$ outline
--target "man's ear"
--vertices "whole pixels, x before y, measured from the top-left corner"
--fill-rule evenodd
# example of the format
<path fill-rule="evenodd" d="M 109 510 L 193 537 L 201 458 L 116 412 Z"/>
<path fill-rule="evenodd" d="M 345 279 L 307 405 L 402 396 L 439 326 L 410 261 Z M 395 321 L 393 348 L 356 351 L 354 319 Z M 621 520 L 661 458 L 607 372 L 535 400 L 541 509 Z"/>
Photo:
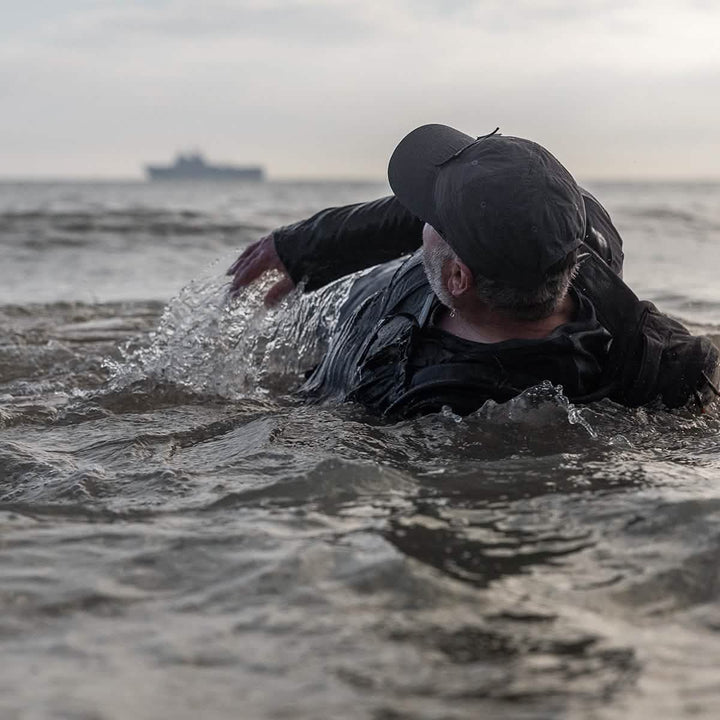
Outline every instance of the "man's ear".
<path fill-rule="evenodd" d="M 462 296 L 474 287 L 474 279 L 472 273 L 468 267 L 458 259 L 454 259 L 447 262 L 445 268 L 446 274 L 446 287 L 448 291 L 453 297 L 458 298 Z"/>

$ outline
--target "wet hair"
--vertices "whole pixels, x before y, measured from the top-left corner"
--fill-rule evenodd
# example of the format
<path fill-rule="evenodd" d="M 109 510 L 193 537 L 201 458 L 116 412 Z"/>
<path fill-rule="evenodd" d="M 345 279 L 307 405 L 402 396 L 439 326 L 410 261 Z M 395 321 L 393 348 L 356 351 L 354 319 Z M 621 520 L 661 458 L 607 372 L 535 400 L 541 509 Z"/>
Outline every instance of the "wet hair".
<path fill-rule="evenodd" d="M 573 251 L 549 268 L 541 285 L 529 289 L 513 287 L 480 275 L 474 277 L 475 289 L 478 299 L 492 309 L 501 311 L 518 320 L 537 320 L 545 318 L 554 312 L 565 297 L 571 282 L 577 271 L 577 251 Z M 453 306 L 452 297 L 442 284 L 442 269 L 447 261 L 459 259 L 448 243 L 436 243 L 424 260 L 426 274 L 431 287 L 442 303 L 449 307 Z"/>

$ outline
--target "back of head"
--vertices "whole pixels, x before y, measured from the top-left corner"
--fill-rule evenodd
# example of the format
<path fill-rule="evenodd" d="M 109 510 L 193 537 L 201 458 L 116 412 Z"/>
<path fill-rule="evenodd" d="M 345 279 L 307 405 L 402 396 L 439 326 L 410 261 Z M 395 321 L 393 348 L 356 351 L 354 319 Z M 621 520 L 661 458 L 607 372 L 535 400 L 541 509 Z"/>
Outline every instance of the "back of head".
<path fill-rule="evenodd" d="M 563 259 L 547 270 L 541 283 L 529 288 L 521 288 L 475 274 L 475 291 L 479 300 L 493 309 L 498 310 L 515 319 L 532 321 L 547 317 L 555 311 L 564 299 L 577 269 L 577 251 L 572 251 Z"/>
<path fill-rule="evenodd" d="M 577 252 L 573 251 L 546 271 L 541 282 L 530 288 L 520 288 L 501 281 L 490 279 L 478 273 L 474 274 L 474 294 L 477 301 L 492 310 L 500 311 L 509 318 L 516 320 L 529 321 L 539 320 L 549 316 L 557 309 L 566 296 L 571 281 L 577 271 Z M 443 269 L 446 263 L 459 259 L 452 247 L 442 240 L 430 246 L 424 246 L 424 256 L 423 260 L 427 277 L 435 294 L 446 307 L 455 308 L 455 303 L 443 280 Z"/>

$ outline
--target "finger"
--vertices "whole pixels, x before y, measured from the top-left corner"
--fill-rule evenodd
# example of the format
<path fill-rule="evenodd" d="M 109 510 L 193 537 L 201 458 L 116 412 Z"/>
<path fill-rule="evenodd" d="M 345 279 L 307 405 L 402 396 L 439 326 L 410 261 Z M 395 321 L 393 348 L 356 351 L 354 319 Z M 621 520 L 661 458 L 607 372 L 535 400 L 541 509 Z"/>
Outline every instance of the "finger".
<path fill-rule="evenodd" d="M 233 289 L 245 286 L 251 283 L 267 271 L 273 269 L 272 265 L 268 263 L 266 259 L 261 252 L 257 252 L 236 269 L 231 285 Z"/>
<path fill-rule="evenodd" d="M 229 275 L 234 274 L 242 262 L 257 251 L 268 236 L 264 236 L 258 240 L 248 245 L 228 269 L 225 274 Z"/>
<path fill-rule="evenodd" d="M 250 257 L 257 251 L 257 242 L 252 245 L 247 247 L 237 258 L 227 270 L 226 273 L 228 275 L 233 275 L 237 271 L 238 267 L 244 263 Z"/>
<path fill-rule="evenodd" d="M 237 268 L 232 286 L 239 287 L 249 284 L 266 272 L 272 270 L 279 270 L 282 274 L 287 274 L 282 263 L 277 255 L 273 245 L 266 243 L 262 243 L 257 249 L 253 255 Z"/>
<path fill-rule="evenodd" d="M 291 278 L 288 276 L 284 276 L 281 280 L 274 284 L 266 294 L 264 300 L 264 304 L 269 307 L 276 304 L 290 292 L 294 289 L 295 285 Z"/>

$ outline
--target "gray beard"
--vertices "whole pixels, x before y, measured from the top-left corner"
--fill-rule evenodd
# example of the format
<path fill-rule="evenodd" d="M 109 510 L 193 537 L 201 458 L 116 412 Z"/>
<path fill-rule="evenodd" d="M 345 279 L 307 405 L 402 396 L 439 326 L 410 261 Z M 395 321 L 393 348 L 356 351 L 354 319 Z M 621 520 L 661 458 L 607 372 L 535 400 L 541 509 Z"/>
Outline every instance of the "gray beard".
<path fill-rule="evenodd" d="M 438 246 L 428 253 L 423 249 L 423 263 L 425 274 L 432 290 L 443 305 L 452 310 L 454 306 L 452 297 L 443 285 L 442 278 L 442 270 L 446 262 L 452 258 L 452 251 L 449 247 L 445 248 Z"/>

